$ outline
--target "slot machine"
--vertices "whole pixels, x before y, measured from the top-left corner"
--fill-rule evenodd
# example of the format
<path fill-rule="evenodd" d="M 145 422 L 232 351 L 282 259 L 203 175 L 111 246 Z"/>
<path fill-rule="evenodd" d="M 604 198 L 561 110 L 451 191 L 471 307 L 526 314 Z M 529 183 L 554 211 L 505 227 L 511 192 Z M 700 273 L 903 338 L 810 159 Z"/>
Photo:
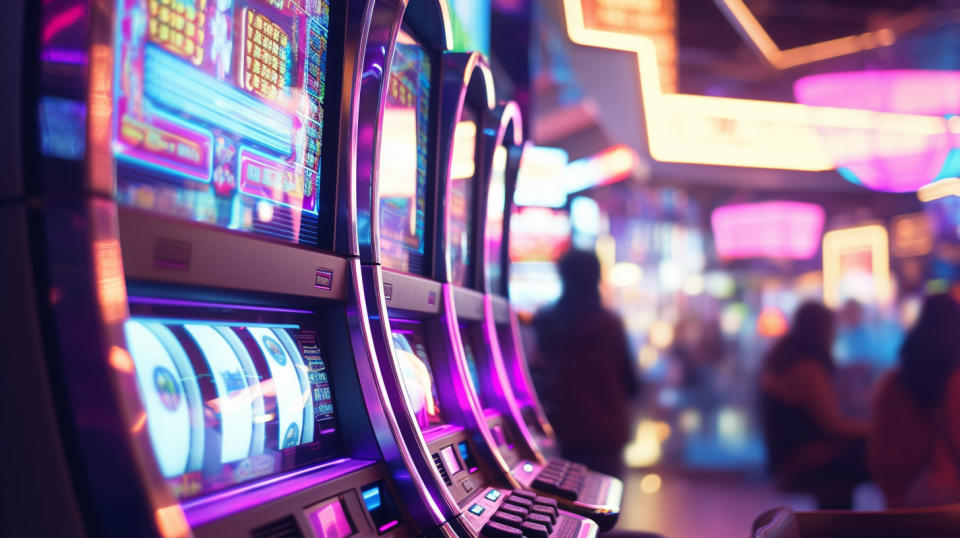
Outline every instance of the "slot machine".
<path fill-rule="evenodd" d="M 479 352 L 466 353 L 472 375 L 471 379 L 499 449 L 510 466 L 510 471 L 523 486 L 558 498 L 564 508 L 594 519 L 603 531 L 612 528 L 619 515 L 624 485 L 619 479 L 593 471 L 582 465 L 544 454 L 544 448 L 555 450 L 553 431 L 543 411 L 529 375 L 520 338 L 518 320 L 507 298 L 509 217 L 512 207 L 512 195 L 522 154 L 522 119 L 515 103 L 510 102 L 499 106 L 485 117 L 483 145 L 485 167 L 482 171 L 485 195 L 478 206 L 484 219 L 479 231 L 476 285 L 486 293 L 482 296 L 483 320 L 464 340 L 473 339 Z M 456 296 L 458 314 L 465 310 L 461 305 L 478 301 L 464 291 Z M 468 325 L 461 323 L 462 330 Z"/>
<path fill-rule="evenodd" d="M 390 399 L 404 401 L 411 434 L 409 442 L 426 448 L 434 476 L 445 486 L 440 502 L 470 535 L 511 536 L 593 536 L 598 527 L 590 520 L 558 508 L 556 500 L 522 490 L 509 474 L 472 394 L 465 388 L 467 372 L 451 295 L 438 249 L 447 239 L 442 199 L 447 190 L 440 185 L 441 161 L 460 154 L 463 178 L 477 176 L 477 141 L 480 117 L 492 106 L 492 77 L 481 55 L 445 52 L 451 40 L 442 4 L 414 0 L 407 8 L 391 55 L 387 60 L 389 82 L 382 97 L 382 121 L 370 151 L 370 168 L 358 169 L 357 197 L 363 282 L 374 335 L 373 345 Z"/>
<path fill-rule="evenodd" d="M 11 67 L 22 74 L 0 114 L 13 121 L 4 155 L 14 164 L 1 186 L 4 260 L 15 260 L 6 271 L 3 341 L 12 341 L 12 367 L 3 388 L 4 426 L 20 427 L 23 437 L 10 447 L 19 464 L 8 475 L 4 531 L 19 536 L 200 536 L 303 537 L 456 535 L 433 497 L 440 486 L 417 466 L 430 457 L 405 442 L 393 408 L 404 404 L 388 398 L 375 360 L 357 253 L 352 174 L 357 131 L 375 127 L 359 123 L 360 95 L 379 94 L 383 79 L 364 76 L 373 58 L 364 54 L 391 34 L 403 3 L 269 0 L 52 0 L 12 3 Z"/>

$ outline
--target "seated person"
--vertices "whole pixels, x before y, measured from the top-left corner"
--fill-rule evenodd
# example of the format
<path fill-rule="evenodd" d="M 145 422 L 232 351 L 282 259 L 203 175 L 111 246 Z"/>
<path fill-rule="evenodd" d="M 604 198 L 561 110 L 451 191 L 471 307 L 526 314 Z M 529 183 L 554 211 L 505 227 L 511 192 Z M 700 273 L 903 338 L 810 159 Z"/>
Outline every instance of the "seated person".
<path fill-rule="evenodd" d="M 934 295 L 926 300 L 917 323 L 907 337 L 901 349 L 898 368 L 881 380 L 873 405 L 871 430 L 868 444 L 869 468 L 874 479 L 884 492 L 889 507 L 922 506 L 960 502 L 960 367 L 960 306 L 947 295 Z"/>
<path fill-rule="evenodd" d="M 811 493 L 815 496 L 820 508 L 844 509 L 851 507 L 853 487 L 867 478 L 865 462 L 865 444 L 867 424 L 844 415 L 834 383 L 835 364 L 831 351 L 835 333 L 834 314 L 820 303 L 807 302 L 798 309 L 788 333 L 776 342 L 764 360 L 759 380 L 764 429 L 770 467 L 781 489 Z"/>

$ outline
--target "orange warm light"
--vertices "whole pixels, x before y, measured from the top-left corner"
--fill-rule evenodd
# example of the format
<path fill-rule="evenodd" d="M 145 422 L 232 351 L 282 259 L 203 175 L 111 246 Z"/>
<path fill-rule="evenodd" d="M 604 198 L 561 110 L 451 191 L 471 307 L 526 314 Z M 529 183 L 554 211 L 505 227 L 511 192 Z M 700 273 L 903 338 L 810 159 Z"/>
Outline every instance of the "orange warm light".
<path fill-rule="evenodd" d="M 788 322 L 782 311 L 773 307 L 766 307 L 760 313 L 757 319 L 757 332 L 762 336 L 769 338 L 777 338 L 785 334 L 788 329 Z"/>
<path fill-rule="evenodd" d="M 109 352 L 109 364 L 115 369 L 126 374 L 132 374 L 135 370 L 135 365 L 131 356 L 126 350 L 118 346 L 112 346 Z"/>
<path fill-rule="evenodd" d="M 889 243 L 887 231 L 882 225 L 876 224 L 832 231 L 825 234 L 823 240 L 823 297 L 827 306 L 838 307 L 840 300 L 840 284 L 842 276 L 842 258 L 846 255 L 868 252 L 870 256 L 874 296 L 879 303 L 888 302 L 892 294 L 892 285 L 889 266 Z"/>
<path fill-rule="evenodd" d="M 655 43 L 648 37 L 588 28 L 584 22 L 581 0 L 563 0 L 568 35 L 573 43 L 635 53 L 638 61 L 640 91 L 650 153 L 655 160 L 670 162 L 811 171 L 823 171 L 835 168 L 834 160 L 825 148 L 818 129 L 848 130 L 859 135 L 866 131 L 877 136 L 895 135 L 901 133 L 941 134 L 949 132 L 946 118 L 911 114 L 886 113 L 863 110 L 810 106 L 794 103 L 716 97 L 662 92 Z"/>
<path fill-rule="evenodd" d="M 190 536 L 190 530 L 181 506 L 177 504 L 165 506 L 155 510 L 155 519 L 161 535 L 167 538 L 184 537 Z"/>
<path fill-rule="evenodd" d="M 784 50 L 779 48 L 748 7 L 742 0 L 715 0 L 715 2 L 731 23 L 765 59 L 771 65 L 779 69 L 784 69 L 890 45 L 896 41 L 896 33 L 887 28 L 861 34 L 848 36 Z"/>
<path fill-rule="evenodd" d="M 127 315 L 127 304 L 121 252 L 119 242 L 115 239 L 94 241 L 93 249 L 97 294 L 105 323 L 114 323 L 125 319 Z"/>

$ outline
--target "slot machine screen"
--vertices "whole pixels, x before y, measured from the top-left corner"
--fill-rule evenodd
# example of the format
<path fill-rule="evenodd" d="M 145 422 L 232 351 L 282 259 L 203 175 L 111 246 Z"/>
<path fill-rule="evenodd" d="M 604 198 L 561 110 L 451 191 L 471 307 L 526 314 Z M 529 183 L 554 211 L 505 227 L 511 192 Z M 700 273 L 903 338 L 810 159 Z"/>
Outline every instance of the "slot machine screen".
<path fill-rule="evenodd" d="M 393 342 L 402 377 L 402 384 L 408 404 L 416 417 L 420 427 L 424 429 L 447 423 L 442 414 L 439 399 L 423 328 L 419 323 L 414 321 L 406 322 L 398 320 L 391 320 Z"/>
<path fill-rule="evenodd" d="M 451 283 L 461 286 L 470 286 L 471 268 L 473 263 L 472 254 L 474 231 L 474 212 L 476 164 L 477 118 L 470 105 L 465 105 L 455 129 L 450 171 L 450 180 L 449 207 L 450 219 L 448 224 L 447 241 Z"/>
<path fill-rule="evenodd" d="M 320 463 L 337 455 L 341 448 L 323 344 L 316 328 L 295 322 L 252 322 L 241 320 L 180 319 L 152 314 L 134 316 L 125 324 L 125 334 L 146 415 L 133 427 L 146 428 L 160 470 L 179 499 L 186 500 L 245 482 Z"/>
<path fill-rule="evenodd" d="M 296 243 L 313 244 L 317 242 L 320 205 L 319 196 L 329 13 L 328 0 L 116 0 L 115 84 L 113 149 L 117 165 L 117 196 L 120 204 Z"/>
<path fill-rule="evenodd" d="M 503 281 L 503 265 L 504 261 L 503 244 L 503 229 L 506 204 L 506 172 L 508 151 L 505 146 L 500 145 L 495 149 L 492 165 L 488 190 L 486 227 L 484 236 L 485 272 L 488 289 L 495 294 L 506 295 L 506 287 Z"/>
<path fill-rule="evenodd" d="M 381 146 L 378 157 L 379 183 L 379 228 L 381 264 L 386 267 L 416 274 L 424 274 L 428 147 L 428 128 L 431 75 L 431 63 L 427 53 L 406 31 L 400 30 L 392 62 L 382 124 Z"/>
<path fill-rule="evenodd" d="M 477 348 L 474 344 L 474 340 L 471 332 L 467 326 L 461 325 L 460 328 L 461 338 L 469 374 L 482 407 L 487 408 L 492 407 L 486 392 L 486 387 L 483 385 L 475 351 Z"/>

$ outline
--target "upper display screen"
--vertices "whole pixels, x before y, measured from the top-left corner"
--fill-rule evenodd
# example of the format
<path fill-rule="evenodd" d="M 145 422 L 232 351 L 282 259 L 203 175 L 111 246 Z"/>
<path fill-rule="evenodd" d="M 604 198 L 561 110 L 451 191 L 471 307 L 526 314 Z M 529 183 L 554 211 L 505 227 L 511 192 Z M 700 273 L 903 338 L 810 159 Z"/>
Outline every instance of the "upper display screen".
<path fill-rule="evenodd" d="M 476 164 L 477 117 L 469 105 L 464 105 L 455 130 L 450 169 L 449 217 L 447 237 L 447 249 L 449 262 L 451 283 L 462 286 L 470 286 L 471 269 L 473 262 L 472 255 L 475 216 L 474 212 Z"/>
<path fill-rule="evenodd" d="M 391 65 L 389 83 L 382 124 L 381 144 L 378 161 L 379 178 L 380 244 L 380 257 L 383 266 L 416 274 L 424 274 L 428 147 L 428 129 L 431 71 L 430 59 L 425 50 L 405 31 L 401 30 Z"/>
<path fill-rule="evenodd" d="M 335 412 L 328 374 L 318 333 L 292 324 L 268 324 L 134 317 L 125 324 L 126 342 L 136 370 L 139 391 L 146 413 L 145 422 L 159 467 L 178 499 L 186 499 L 259 478 L 302 467 L 332 457 L 340 451 Z"/>
<path fill-rule="evenodd" d="M 329 12 L 327 0 L 117 0 L 114 151 L 117 161 L 117 193 L 119 203 L 298 243 L 317 243 L 323 116 Z"/>
<path fill-rule="evenodd" d="M 431 368 L 431 364 L 422 327 L 419 323 L 395 321 L 391 320 L 394 347 L 402 377 L 402 384 L 408 405 L 416 418 L 420 427 L 425 428 L 446 423 L 441 411 L 437 389 Z"/>
<path fill-rule="evenodd" d="M 487 214 L 484 238 L 485 264 L 485 276 L 488 290 L 493 293 L 506 296 L 506 288 L 503 278 L 504 256 L 503 234 L 504 218 L 506 207 L 506 171 L 508 156 L 508 151 L 506 147 L 501 145 L 496 148 L 493 157 L 487 201 Z"/>

